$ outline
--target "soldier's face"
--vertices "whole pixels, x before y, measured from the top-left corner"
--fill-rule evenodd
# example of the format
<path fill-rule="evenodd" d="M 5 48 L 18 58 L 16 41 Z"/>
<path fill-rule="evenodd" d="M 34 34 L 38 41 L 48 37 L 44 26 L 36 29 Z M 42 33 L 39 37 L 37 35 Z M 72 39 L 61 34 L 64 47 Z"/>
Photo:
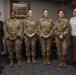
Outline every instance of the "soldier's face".
<path fill-rule="evenodd" d="M 76 17 L 76 9 L 74 9 L 72 14 L 74 14 L 72 15 Z"/>
<path fill-rule="evenodd" d="M 44 17 L 48 17 L 48 11 L 46 9 L 43 13 L 43 15 Z"/>
<path fill-rule="evenodd" d="M 28 16 L 31 17 L 33 16 L 33 11 L 31 10 L 28 11 Z"/>
<path fill-rule="evenodd" d="M 10 14 L 10 16 L 13 20 L 14 19 L 16 14 L 15 13 L 13 10 Z"/>
<path fill-rule="evenodd" d="M 64 12 L 62 11 L 60 11 L 58 15 L 60 19 L 61 18 L 64 18 Z"/>

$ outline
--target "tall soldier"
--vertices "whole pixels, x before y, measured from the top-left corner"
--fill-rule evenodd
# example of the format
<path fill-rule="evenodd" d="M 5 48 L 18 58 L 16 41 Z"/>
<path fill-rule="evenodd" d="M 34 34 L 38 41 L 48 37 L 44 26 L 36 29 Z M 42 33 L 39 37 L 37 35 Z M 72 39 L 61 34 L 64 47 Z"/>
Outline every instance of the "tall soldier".
<path fill-rule="evenodd" d="M 21 62 L 21 44 L 22 42 L 20 37 L 22 32 L 22 25 L 20 21 L 21 20 L 19 20 L 15 18 L 16 12 L 13 10 L 11 10 L 10 13 L 10 19 L 8 19 L 5 23 L 4 28 L 4 32 L 6 43 L 7 48 L 8 50 L 10 62 L 10 67 L 13 67 L 14 65 L 14 53 L 13 55 L 15 49 L 16 55 L 16 57 L 18 61 L 18 66 L 20 67 L 22 65 Z"/>
<path fill-rule="evenodd" d="M 33 17 L 33 10 L 31 8 L 28 12 L 28 16 L 25 20 L 24 18 L 24 35 L 25 39 L 24 40 L 26 49 L 27 63 L 29 64 L 31 61 L 31 55 L 32 57 L 32 63 L 34 63 L 35 65 L 36 61 L 35 57 L 36 55 L 35 47 L 36 43 L 36 39 L 37 27 L 37 22 Z M 31 49 L 30 51 L 30 47 L 31 45 Z"/>
<path fill-rule="evenodd" d="M 54 27 L 55 37 L 57 49 L 57 53 L 59 57 L 59 66 L 62 67 L 66 68 L 67 67 L 66 60 L 67 51 L 68 43 L 68 39 L 70 30 L 70 26 L 68 21 L 65 17 L 64 19 L 65 12 L 63 10 L 59 10 L 58 13 L 59 18 L 55 23 Z"/>
<path fill-rule="evenodd" d="M 52 38 L 53 30 L 52 32 L 53 24 L 52 20 L 48 18 L 48 10 L 46 9 L 44 9 L 42 13 L 43 13 L 43 16 L 39 21 L 38 29 L 39 33 L 39 37 L 41 45 L 41 49 L 43 57 L 43 64 L 51 64 L 50 59 L 51 52 L 50 48 L 52 43 Z"/>

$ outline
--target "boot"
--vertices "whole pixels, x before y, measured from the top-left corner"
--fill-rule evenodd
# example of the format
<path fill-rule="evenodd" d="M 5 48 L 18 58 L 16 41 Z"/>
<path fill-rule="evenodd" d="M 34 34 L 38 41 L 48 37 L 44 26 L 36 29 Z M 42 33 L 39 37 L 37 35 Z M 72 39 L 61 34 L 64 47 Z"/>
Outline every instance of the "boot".
<path fill-rule="evenodd" d="M 14 66 L 14 62 L 13 59 L 10 59 L 10 65 L 8 66 L 13 67 Z"/>
<path fill-rule="evenodd" d="M 47 56 L 43 55 L 43 63 L 44 65 L 47 64 L 46 57 Z"/>
<path fill-rule="evenodd" d="M 2 69 L 0 64 L 0 73 L 2 73 Z"/>
<path fill-rule="evenodd" d="M 61 59 L 59 62 L 59 67 L 62 67 L 63 65 L 63 63 Z"/>
<path fill-rule="evenodd" d="M 32 63 L 35 64 L 36 62 L 35 56 L 33 56 L 32 59 Z"/>
<path fill-rule="evenodd" d="M 30 64 L 31 63 L 30 56 L 27 56 L 27 63 Z"/>
<path fill-rule="evenodd" d="M 50 56 L 48 54 L 47 57 L 47 64 L 50 65 L 51 64 L 50 60 Z"/>
<path fill-rule="evenodd" d="M 66 68 L 67 68 L 67 65 L 65 59 L 63 62 L 63 67 Z"/>
<path fill-rule="evenodd" d="M 22 66 L 21 59 L 18 59 L 18 67 L 21 67 Z"/>

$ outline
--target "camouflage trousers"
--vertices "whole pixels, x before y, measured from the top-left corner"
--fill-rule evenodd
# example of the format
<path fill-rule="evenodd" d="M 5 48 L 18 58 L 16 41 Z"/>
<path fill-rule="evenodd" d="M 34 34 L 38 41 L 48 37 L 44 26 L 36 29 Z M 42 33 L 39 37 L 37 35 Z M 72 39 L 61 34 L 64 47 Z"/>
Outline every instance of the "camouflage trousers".
<path fill-rule="evenodd" d="M 46 39 L 42 37 L 40 39 L 41 47 L 42 55 L 51 55 L 51 51 L 52 39 L 50 37 Z"/>
<path fill-rule="evenodd" d="M 66 60 L 66 57 L 68 53 L 67 51 L 68 45 L 67 40 L 69 40 L 65 38 L 64 40 L 60 40 L 59 38 L 55 38 L 57 49 L 57 53 L 60 61 L 61 60 Z"/>
<path fill-rule="evenodd" d="M 31 38 L 28 38 L 27 35 L 25 39 L 24 39 L 26 50 L 26 56 L 31 56 L 29 55 L 34 56 L 36 56 L 36 51 L 35 50 L 36 46 L 35 48 L 36 44 L 36 37 L 35 36 Z M 31 49 L 30 50 L 30 48 L 31 48 Z"/>
<path fill-rule="evenodd" d="M 21 59 L 22 55 L 21 57 L 21 52 L 22 42 L 20 38 L 18 38 L 14 41 L 10 41 L 8 38 L 6 41 L 6 46 L 9 54 L 9 58 L 12 59 L 14 58 L 14 53 L 13 55 L 14 51 L 16 53 L 16 57 L 17 59 Z"/>

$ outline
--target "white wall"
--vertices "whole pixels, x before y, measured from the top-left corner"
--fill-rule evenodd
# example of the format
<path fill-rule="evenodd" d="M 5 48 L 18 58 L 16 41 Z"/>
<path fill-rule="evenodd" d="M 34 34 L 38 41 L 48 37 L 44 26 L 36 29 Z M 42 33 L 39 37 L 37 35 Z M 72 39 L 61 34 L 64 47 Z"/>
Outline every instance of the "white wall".
<path fill-rule="evenodd" d="M 4 1 L 0 0 L 0 10 L 1 14 L 0 19 L 1 20 L 3 21 L 4 19 L 4 14 L 3 10 L 4 12 L 3 7 L 3 2 Z"/>
<path fill-rule="evenodd" d="M 8 18 L 9 18 L 10 5 L 10 0 L 5 1 L 7 0 L 0 0 L 0 8 L 1 16 L 1 20 L 4 21 Z"/>

